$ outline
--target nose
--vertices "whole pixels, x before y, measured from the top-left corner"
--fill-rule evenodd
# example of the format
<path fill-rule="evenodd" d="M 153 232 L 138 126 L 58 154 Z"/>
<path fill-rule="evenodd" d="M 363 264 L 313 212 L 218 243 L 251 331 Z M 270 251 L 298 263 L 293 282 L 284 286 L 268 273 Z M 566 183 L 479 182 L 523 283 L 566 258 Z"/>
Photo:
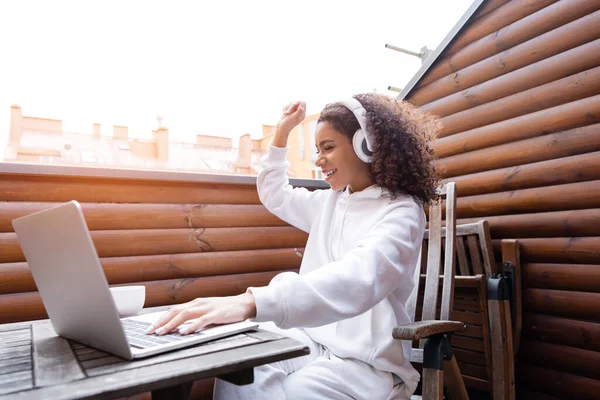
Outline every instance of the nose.
<path fill-rule="evenodd" d="M 316 160 L 315 161 L 315 166 L 322 168 L 323 164 L 324 166 L 326 161 L 322 155 L 318 155 Z"/>

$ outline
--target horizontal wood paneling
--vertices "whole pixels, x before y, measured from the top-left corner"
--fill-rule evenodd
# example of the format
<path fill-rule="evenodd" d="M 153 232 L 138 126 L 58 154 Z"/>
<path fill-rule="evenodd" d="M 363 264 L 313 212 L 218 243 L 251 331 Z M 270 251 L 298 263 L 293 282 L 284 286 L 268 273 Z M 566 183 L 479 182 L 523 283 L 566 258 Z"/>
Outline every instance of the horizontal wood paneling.
<path fill-rule="evenodd" d="M 426 104 L 421 107 L 426 112 L 442 117 L 452 114 L 548 83 L 595 67 L 600 64 L 600 38 L 534 63 L 527 66 L 483 82 L 461 91 Z"/>
<path fill-rule="evenodd" d="M 547 343 L 531 340 L 525 340 L 521 345 L 520 359 L 526 363 L 550 368 L 557 371 L 561 371 L 573 373 L 577 375 L 593 379 L 600 380 L 600 353 L 598 352 L 571 347 Z"/>
<path fill-rule="evenodd" d="M 600 265 L 576 264 L 527 263 L 522 266 L 521 272 L 524 287 L 583 292 L 593 292 L 600 293 Z"/>
<path fill-rule="evenodd" d="M 525 289 L 523 293 L 523 301 L 525 309 L 531 312 L 545 314 L 574 318 L 599 322 L 600 320 L 600 313 L 598 313 L 598 306 L 600 303 L 600 293 L 579 292 L 569 291 L 541 289 Z"/>
<path fill-rule="evenodd" d="M 283 271 L 272 271 L 267 272 L 196 278 L 177 279 L 138 283 L 146 286 L 146 298 L 145 307 L 176 304 L 192 300 L 198 297 L 206 297 L 236 295 L 243 292 L 250 286 L 263 286 L 268 284 L 273 277 Z M 48 318 L 38 292 L 0 295 L 0 323 L 5 323 L 38 319 Z"/>
<path fill-rule="evenodd" d="M 600 152 L 591 152 L 584 154 L 504 168 L 456 177 L 446 178 L 446 181 L 454 181 L 458 188 L 462 188 L 465 196 L 535 187 L 573 183 L 600 179 L 600 163 L 599 158 Z"/>
<path fill-rule="evenodd" d="M 303 247 L 307 239 L 307 234 L 292 227 L 257 227 L 253 228 L 220 228 L 178 229 L 154 229 L 110 231 L 92 231 L 91 235 L 99 257 L 125 257 L 129 256 L 226 251 L 299 247 Z M 0 246 L 3 250 L 0 256 L 0 262 L 7 263 L 26 261 L 14 233 L 0 233 Z"/>
<path fill-rule="evenodd" d="M 483 4 L 481 11 L 475 15 L 476 20 L 457 37 L 452 42 L 444 51 L 445 58 L 447 58 L 463 49 L 472 43 L 502 29 L 557 1 L 555 0 L 513 0 L 493 9 L 492 11 L 487 11 Z M 446 62 L 442 59 L 432 67 L 419 83 L 418 87 L 424 86 L 434 81 L 455 71 L 455 69 L 451 67 L 449 72 L 445 67 Z M 481 12 L 481 17 L 477 17 Z"/>
<path fill-rule="evenodd" d="M 600 204 L 600 180 L 591 181 L 519 190 L 462 197 L 457 200 L 457 214 L 459 218 L 501 215 L 542 211 L 557 211 L 573 209 L 583 209 L 592 208 Z"/>
<path fill-rule="evenodd" d="M 475 19 L 479 19 L 486 15 L 492 11 L 505 4 L 511 0 L 490 0 L 482 4 L 474 17 Z"/>
<path fill-rule="evenodd" d="M 112 203 L 81 203 L 86 222 L 90 230 L 117 230 L 193 228 L 240 227 L 280 226 L 287 224 L 276 217 L 261 205 L 202 204 L 134 204 Z M 62 204 L 57 202 L 0 202 L 0 232 L 14 232 L 11 221 L 16 218 Z"/>
<path fill-rule="evenodd" d="M 301 262 L 304 248 L 289 248 L 285 249 L 255 250 L 159 255 L 103 258 L 100 260 L 109 284 L 121 284 L 148 281 L 228 275 L 259 272 L 275 271 L 283 269 L 299 269 Z M 26 262 L 0 264 L 0 294 L 4 294 L 37 291 L 37 289 Z"/>
<path fill-rule="evenodd" d="M 600 237 L 553 237 L 551 238 L 523 238 L 519 239 L 521 258 L 521 262 L 552 263 L 594 264 L 600 264 Z M 499 254 L 500 243 L 498 239 L 492 241 L 494 246 L 495 252 Z"/>
<path fill-rule="evenodd" d="M 520 398 L 530 400 L 561 400 L 561 397 L 556 397 L 549 394 L 538 392 L 531 388 L 523 385 L 525 387 L 520 388 Z"/>
<path fill-rule="evenodd" d="M 417 105 L 425 104 L 471 87 L 485 81 L 505 74 L 599 38 L 593 27 L 598 23 L 599 16 L 598 12 L 589 14 L 577 20 L 534 38 L 526 42 L 494 55 L 443 77 L 422 87 L 411 95 L 411 100 Z"/>
<path fill-rule="evenodd" d="M 463 175 L 483 172 L 491 170 L 502 169 L 506 167 L 519 166 L 582 154 L 600 151 L 600 123 L 585 126 L 501 145 L 447 157 L 437 161 L 436 165 L 444 177 L 452 177 L 452 181 L 459 183 L 468 178 L 468 184 L 463 185 L 461 193 L 466 194 L 472 194 L 473 186 L 477 186 L 476 182 L 471 181 L 472 177 L 458 175 Z M 482 193 L 492 191 L 483 189 Z M 486 182 L 481 180 L 479 184 Z"/>
<path fill-rule="evenodd" d="M 33 176 L 14 174 L 0 174 L 0 201 L 57 202 L 65 202 L 75 199 L 80 202 L 139 203 L 184 204 L 260 204 L 255 185 L 214 184 L 187 182 L 151 181 L 141 181 L 130 179 L 113 179 L 89 177 L 43 176 Z"/>
<path fill-rule="evenodd" d="M 465 131 L 534 112 L 560 105 L 567 102 L 571 102 L 596 95 L 600 93 L 600 66 L 564 78 L 481 105 L 451 115 L 441 119 L 442 128 L 437 137 L 445 137 L 456 133 Z"/>
<path fill-rule="evenodd" d="M 491 237 L 496 238 L 532 238 L 555 237 L 575 237 L 600 236 L 600 208 L 594 209 L 572 210 L 564 211 L 492 216 L 485 216 L 461 219 L 457 220 L 459 224 L 466 224 L 476 222 L 479 220 L 484 219 L 489 222 Z"/>
<path fill-rule="evenodd" d="M 500 52 L 508 49 L 581 17 L 600 8 L 600 0 L 562 0 L 550 5 L 520 19 L 516 20 L 512 23 L 464 47 L 449 57 L 445 57 L 437 63 L 435 67 L 430 70 L 423 82 L 431 82 L 457 71 Z M 515 2 L 511 2 L 510 7 L 518 7 Z M 523 6 L 518 9 L 524 10 Z M 495 22 L 500 22 L 497 18 Z M 540 5 L 539 1 L 536 6 Z"/>
<path fill-rule="evenodd" d="M 523 333 L 524 337 L 532 340 L 542 341 L 548 343 L 552 343 L 600 352 L 600 324 L 589 321 L 582 321 L 570 318 L 566 318 L 540 314 L 529 312 L 523 314 Z"/>
<path fill-rule="evenodd" d="M 600 34 L 596 28 L 600 23 L 600 11 L 596 11 L 544 34 L 455 72 L 420 88 L 411 95 L 411 101 L 416 105 L 421 105 L 463 90 L 490 79 L 510 72 L 599 38 Z"/>
<path fill-rule="evenodd" d="M 539 388 L 545 392 L 553 395 L 557 395 L 565 399 L 592 400 L 597 400 L 600 389 L 600 380 L 592 379 L 568 373 L 556 371 L 548 368 L 527 364 L 522 364 L 518 371 L 518 377 L 519 381 L 537 388 Z"/>
<path fill-rule="evenodd" d="M 514 118 L 456 134 L 448 137 L 438 139 L 431 145 L 438 157 L 445 157 L 517 141 L 600 122 L 600 94 L 591 97 Z"/>

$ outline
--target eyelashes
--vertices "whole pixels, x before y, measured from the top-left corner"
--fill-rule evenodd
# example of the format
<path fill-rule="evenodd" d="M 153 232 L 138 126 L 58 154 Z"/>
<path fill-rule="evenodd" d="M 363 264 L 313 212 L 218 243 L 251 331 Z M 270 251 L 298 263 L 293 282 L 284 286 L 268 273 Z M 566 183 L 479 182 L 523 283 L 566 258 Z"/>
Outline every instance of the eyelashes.
<path fill-rule="evenodd" d="M 331 150 L 335 147 L 327 146 L 329 147 L 326 147 L 322 150 L 327 151 Z M 321 153 L 320 152 L 317 148 L 316 153 L 317 155 Z"/>

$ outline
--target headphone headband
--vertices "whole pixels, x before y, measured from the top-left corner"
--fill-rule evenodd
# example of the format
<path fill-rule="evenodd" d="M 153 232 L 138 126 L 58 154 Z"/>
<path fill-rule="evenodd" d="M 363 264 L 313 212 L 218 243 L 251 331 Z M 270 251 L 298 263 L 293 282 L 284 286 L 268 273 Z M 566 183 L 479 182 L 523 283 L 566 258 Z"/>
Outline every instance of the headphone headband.
<path fill-rule="evenodd" d="M 351 98 L 336 102 L 350 110 L 356 118 L 360 126 L 360 130 L 356 132 L 353 138 L 353 146 L 356 153 L 364 162 L 372 162 L 373 148 L 370 134 L 366 128 L 367 122 L 365 115 L 366 111 L 360 102 L 354 98 Z"/>

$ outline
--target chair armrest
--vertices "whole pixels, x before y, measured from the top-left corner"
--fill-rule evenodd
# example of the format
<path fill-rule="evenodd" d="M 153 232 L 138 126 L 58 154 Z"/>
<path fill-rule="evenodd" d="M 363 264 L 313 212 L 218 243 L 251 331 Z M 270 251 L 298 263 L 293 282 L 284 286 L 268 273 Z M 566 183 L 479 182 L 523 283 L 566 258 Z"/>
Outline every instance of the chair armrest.
<path fill-rule="evenodd" d="M 404 340 L 418 340 L 435 335 L 463 331 L 466 329 L 466 325 L 462 322 L 455 321 L 435 320 L 431 321 L 424 321 L 416 322 L 399 326 L 393 329 L 392 335 L 395 339 Z"/>

